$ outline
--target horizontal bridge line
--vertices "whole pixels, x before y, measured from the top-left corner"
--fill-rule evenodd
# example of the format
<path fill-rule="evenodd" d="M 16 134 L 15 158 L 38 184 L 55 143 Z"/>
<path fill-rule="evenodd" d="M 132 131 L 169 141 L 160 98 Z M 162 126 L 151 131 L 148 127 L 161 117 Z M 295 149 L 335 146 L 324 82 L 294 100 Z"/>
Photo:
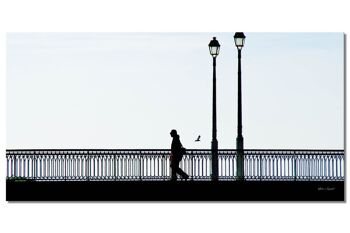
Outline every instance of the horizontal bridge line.
<path fill-rule="evenodd" d="M 5 151 L 170 151 L 170 149 L 8 149 Z M 244 149 L 244 151 L 295 151 L 306 151 L 335 152 L 344 152 L 344 150 L 342 149 L 322 149 L 324 150 L 316 149 Z M 186 150 L 193 151 L 211 151 L 211 149 L 188 149 Z M 219 151 L 236 151 L 236 149 L 219 149 Z"/>

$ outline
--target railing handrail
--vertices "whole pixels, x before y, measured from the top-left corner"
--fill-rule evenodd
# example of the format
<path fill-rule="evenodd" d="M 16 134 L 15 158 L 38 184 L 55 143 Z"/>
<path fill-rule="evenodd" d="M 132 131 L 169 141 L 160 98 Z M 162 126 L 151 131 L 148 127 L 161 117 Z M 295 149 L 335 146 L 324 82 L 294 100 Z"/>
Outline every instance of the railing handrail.
<path fill-rule="evenodd" d="M 6 151 L 170 151 L 170 149 L 6 149 Z M 334 152 L 342 152 L 345 150 L 343 149 L 244 149 L 244 151 L 315 151 Z M 211 151 L 211 149 L 187 149 L 185 150 L 192 151 Z M 217 149 L 220 151 L 235 151 L 238 149 Z"/>

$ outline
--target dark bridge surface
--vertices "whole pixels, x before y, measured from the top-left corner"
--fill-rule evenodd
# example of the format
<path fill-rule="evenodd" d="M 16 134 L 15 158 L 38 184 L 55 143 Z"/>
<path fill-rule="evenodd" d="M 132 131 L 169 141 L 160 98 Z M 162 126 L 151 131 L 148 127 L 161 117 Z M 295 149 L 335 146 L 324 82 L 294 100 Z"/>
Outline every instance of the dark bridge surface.
<path fill-rule="evenodd" d="M 155 181 L 144 181 L 140 182 L 134 181 L 68 181 L 37 182 L 35 181 L 12 181 L 8 180 L 6 186 L 6 200 L 9 201 L 344 201 L 344 181 L 296 181 L 292 182 L 280 181 L 267 181 L 263 182 L 257 181 L 222 181 L 218 182 L 206 181 L 189 181 L 185 182 Z"/>

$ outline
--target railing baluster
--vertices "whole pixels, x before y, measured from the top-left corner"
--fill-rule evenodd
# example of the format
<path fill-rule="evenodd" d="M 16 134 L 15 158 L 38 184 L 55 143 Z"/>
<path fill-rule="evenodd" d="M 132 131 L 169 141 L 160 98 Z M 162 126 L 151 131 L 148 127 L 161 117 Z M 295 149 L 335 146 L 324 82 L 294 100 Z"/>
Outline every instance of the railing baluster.
<path fill-rule="evenodd" d="M 296 156 L 295 151 L 293 151 L 293 155 L 294 165 L 292 170 L 294 174 L 294 181 L 298 180 L 297 179 L 297 160 Z"/>

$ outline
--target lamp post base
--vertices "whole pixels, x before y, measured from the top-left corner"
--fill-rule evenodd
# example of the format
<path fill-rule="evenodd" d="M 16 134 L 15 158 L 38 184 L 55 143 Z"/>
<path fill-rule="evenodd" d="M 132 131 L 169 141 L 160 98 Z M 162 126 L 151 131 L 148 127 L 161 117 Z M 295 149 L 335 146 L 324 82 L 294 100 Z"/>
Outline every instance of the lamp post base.
<path fill-rule="evenodd" d="M 218 181 L 218 141 L 214 139 L 212 142 L 212 169 L 211 180 L 214 181 Z"/>
<path fill-rule="evenodd" d="M 244 179 L 244 155 L 243 138 L 242 136 L 238 136 L 236 141 L 237 149 L 237 180 L 239 181 L 243 181 Z"/>

